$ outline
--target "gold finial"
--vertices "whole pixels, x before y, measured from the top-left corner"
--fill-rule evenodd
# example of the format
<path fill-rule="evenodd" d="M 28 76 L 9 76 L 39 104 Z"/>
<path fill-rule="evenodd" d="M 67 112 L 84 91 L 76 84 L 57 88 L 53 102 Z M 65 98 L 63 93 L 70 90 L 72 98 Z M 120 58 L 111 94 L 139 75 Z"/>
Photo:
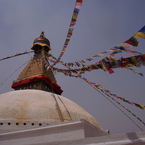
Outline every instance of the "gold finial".
<path fill-rule="evenodd" d="M 35 45 L 45 46 L 49 49 L 47 50 L 52 50 L 50 47 L 50 42 L 46 37 L 44 33 L 44 31 L 42 31 L 39 37 L 34 40 L 33 45 L 31 48 L 33 50 L 35 50 L 35 46 L 34 48 Z"/>

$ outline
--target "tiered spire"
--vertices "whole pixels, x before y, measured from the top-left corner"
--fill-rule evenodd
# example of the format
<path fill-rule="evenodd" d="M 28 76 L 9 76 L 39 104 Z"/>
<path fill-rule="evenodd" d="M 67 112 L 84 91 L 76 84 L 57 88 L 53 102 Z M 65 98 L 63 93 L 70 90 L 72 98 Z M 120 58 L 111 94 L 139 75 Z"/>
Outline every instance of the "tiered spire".
<path fill-rule="evenodd" d="M 48 67 L 46 69 L 46 64 L 49 65 L 49 63 L 47 59 L 48 55 L 47 55 L 50 50 L 51 50 L 50 46 L 50 42 L 45 36 L 43 31 L 40 36 L 34 40 L 33 45 L 30 49 L 34 50 L 34 56 L 27 65 L 24 69 L 20 74 L 17 80 L 13 82 L 12 87 L 13 88 L 16 90 L 25 89 L 35 89 L 42 90 L 59 94 L 63 93 L 62 92 L 61 87 L 57 85 L 56 80 L 51 69 L 47 69 Z"/>

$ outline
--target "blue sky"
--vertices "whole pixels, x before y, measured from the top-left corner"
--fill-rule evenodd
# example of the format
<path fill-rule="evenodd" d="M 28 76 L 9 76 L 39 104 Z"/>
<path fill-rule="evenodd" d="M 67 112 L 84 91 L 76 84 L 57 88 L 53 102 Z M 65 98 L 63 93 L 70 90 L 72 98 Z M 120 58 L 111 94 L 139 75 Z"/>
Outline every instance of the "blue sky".
<path fill-rule="evenodd" d="M 34 39 L 40 35 L 41 31 L 45 31 L 45 34 L 51 43 L 52 51 L 53 56 L 58 57 L 62 49 L 66 37 L 73 11 L 75 0 L 23 0 L 0 0 L 0 58 L 10 56 L 22 52 L 29 51 Z M 77 23 L 75 26 L 74 32 L 67 49 L 62 59 L 64 62 L 72 62 L 88 58 L 94 55 L 102 52 L 125 41 L 133 35 L 138 30 L 145 25 L 145 21 L 144 17 L 145 11 L 144 7 L 145 1 L 143 0 L 84 0 L 82 7 L 79 14 Z M 58 83 L 64 91 L 63 96 L 68 98 L 80 105 L 96 118 L 97 121 L 101 124 L 104 129 L 109 129 L 112 134 L 124 133 L 125 132 L 140 131 L 131 121 L 99 93 L 83 81 L 77 78 L 71 78 L 59 73 L 56 77 Z M 134 102 L 145 105 L 145 78 L 128 70 L 121 68 L 115 69 L 115 73 L 111 74 L 100 70 L 89 72 L 84 75 L 86 77 L 91 81 L 99 84 L 103 86 L 107 89 L 121 97 L 123 97 Z M 12 73 L 16 70 L 32 57 L 34 54 L 30 54 L 6 60 L 0 62 L 1 71 L 0 82 L 7 80 L 0 88 L 0 93 L 4 93 L 10 91 L 12 91 L 11 86 L 13 80 L 16 80 L 22 68 L 14 74 Z M 145 111 L 125 103 L 121 102 L 125 107 L 129 109 L 144 121 L 145 121 Z M 145 40 L 140 38 L 140 43 L 138 47 L 132 49 L 144 53 L 145 53 Z M 139 126 L 145 131 L 145 126 L 141 124 L 138 120 L 130 115 Z M 134 69 L 141 72 L 145 75 L 145 67 L 144 67 Z M 115 57 L 119 58 L 122 56 L 132 56 L 125 53 L 121 53 Z M 99 57 L 93 62 L 97 62 L 103 58 Z"/>

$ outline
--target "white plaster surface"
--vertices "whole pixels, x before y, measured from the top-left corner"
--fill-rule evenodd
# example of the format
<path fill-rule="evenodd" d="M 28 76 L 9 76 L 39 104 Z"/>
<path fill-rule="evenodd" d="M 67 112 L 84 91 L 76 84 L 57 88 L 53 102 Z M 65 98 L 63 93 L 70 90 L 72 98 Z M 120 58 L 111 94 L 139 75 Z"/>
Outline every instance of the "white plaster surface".
<path fill-rule="evenodd" d="M 100 130 L 96 127 L 92 125 L 84 120 L 79 120 L 81 121 L 69 122 L 51 126 L 24 130 L 0 134 L 0 145 L 26 145 L 39 143 L 40 144 L 48 142 L 48 143 L 52 142 L 61 141 L 75 140 L 82 139 L 88 137 L 101 136 L 106 135 L 108 134 Z M 89 136 L 88 134 L 91 132 L 91 133 Z M 87 130 L 86 128 L 87 126 Z"/>
<path fill-rule="evenodd" d="M 70 121 L 84 119 L 86 120 L 95 126 L 103 130 L 101 126 L 99 124 L 94 117 L 93 117 L 86 111 L 78 105 L 72 101 L 62 96 L 55 94 L 39 90 L 32 90 L 28 89 L 30 90 L 21 90 L 8 92 L 0 95 L 0 123 L 3 121 L 14 121 L 19 123 L 23 123 L 26 121 L 35 121 L 52 122 L 57 123 Z"/>

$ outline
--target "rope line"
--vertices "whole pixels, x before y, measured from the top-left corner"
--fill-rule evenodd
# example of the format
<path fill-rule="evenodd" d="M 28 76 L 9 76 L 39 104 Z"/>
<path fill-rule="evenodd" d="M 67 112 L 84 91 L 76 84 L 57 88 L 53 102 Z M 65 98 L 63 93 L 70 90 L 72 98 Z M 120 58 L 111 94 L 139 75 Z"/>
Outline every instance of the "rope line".
<path fill-rule="evenodd" d="M 68 76 L 80 78 L 84 80 L 86 82 L 101 94 L 102 95 L 110 102 L 118 109 L 133 123 L 142 131 L 144 130 L 128 115 L 120 108 L 114 103 L 109 99 L 111 99 L 117 103 L 117 104 L 128 112 L 132 115 L 138 120 L 142 123 L 143 123 L 144 126 L 145 124 L 139 117 L 138 117 L 128 109 L 119 102 L 117 101 L 108 94 L 106 94 L 108 93 L 103 91 L 105 90 L 99 89 L 97 88 L 93 85 L 87 81 L 86 80 L 86 78 L 85 78 L 80 75 L 70 75 Z M 60 63 L 66 67 L 64 64 L 59 61 Z M 55 59 L 55 57 L 52 58 Z M 67 75 L 69 74 L 64 74 Z"/>
<path fill-rule="evenodd" d="M 131 120 L 129 121 L 131 121 L 142 131 L 144 130 L 134 121 L 133 121 L 131 117 L 130 117 L 121 109 L 109 99 L 110 98 L 127 111 L 136 118 L 142 123 L 145 125 L 145 123 L 138 117 L 128 109 L 121 104 L 121 103 L 117 101 L 109 95 L 106 93 L 103 94 L 103 92 L 99 91 L 99 89 L 87 82 L 85 78 L 84 80 L 83 77 L 79 77 L 82 79 L 86 82 L 96 90 L 102 95 L 116 107 L 129 119 Z M 108 96 L 109 98 L 107 98 Z"/>
<path fill-rule="evenodd" d="M 120 108 L 114 103 L 107 96 L 105 96 L 105 94 L 102 93 L 101 91 L 100 91 L 98 89 L 92 85 L 88 83 L 89 85 L 92 86 L 95 90 L 97 90 L 101 95 L 103 95 L 108 101 L 111 102 L 116 108 L 119 109 L 129 120 L 132 121 L 140 130 L 143 131 L 143 129 L 134 120 L 133 121 L 131 117 L 128 116 L 121 108 Z M 122 104 L 119 103 L 119 102 L 118 103 L 115 101 L 116 100 L 109 96 L 112 100 L 115 101 L 116 103 L 119 104 L 120 106 L 123 107 L 124 109 L 129 110 L 124 107 L 124 108 Z M 85 80 L 84 80 L 85 81 Z M 130 112 L 131 112 L 131 111 Z M 132 113 L 131 114 L 132 114 Z"/>
<path fill-rule="evenodd" d="M 17 71 L 27 63 L 30 61 L 30 60 L 26 62 L 19 67 L 11 74 L 0 84 L 0 88 L 6 81 L 8 81 L 10 77 L 14 75 Z"/>
<path fill-rule="evenodd" d="M 22 55 L 32 53 L 34 51 L 32 51 L 28 52 L 18 53 L 17 54 L 10 56 L 0 59 L 0 61 L 8 59 Z"/>

